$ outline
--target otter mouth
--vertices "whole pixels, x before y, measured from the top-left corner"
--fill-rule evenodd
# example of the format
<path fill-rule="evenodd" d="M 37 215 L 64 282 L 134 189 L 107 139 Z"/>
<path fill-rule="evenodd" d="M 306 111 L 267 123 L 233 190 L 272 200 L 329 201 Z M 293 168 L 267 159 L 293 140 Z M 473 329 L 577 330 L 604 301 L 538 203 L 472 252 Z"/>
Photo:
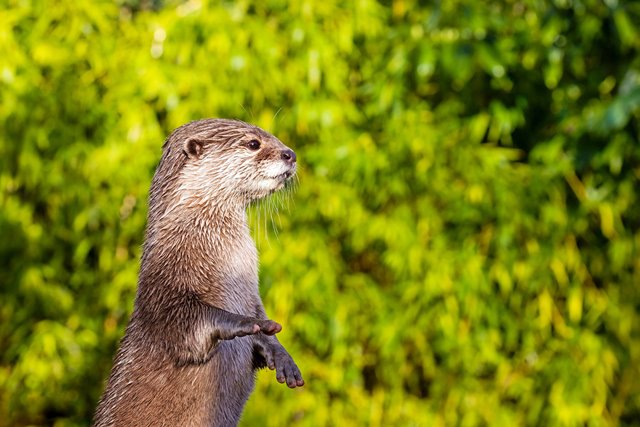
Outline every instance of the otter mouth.
<path fill-rule="evenodd" d="M 286 180 L 290 178 L 294 175 L 295 172 L 292 170 L 290 170 L 276 176 L 275 179 L 282 180 Z"/>
<path fill-rule="evenodd" d="M 269 178 L 278 181 L 284 181 L 289 179 L 295 174 L 296 170 L 295 168 L 291 168 L 291 169 L 276 175 L 269 176 Z"/>
<path fill-rule="evenodd" d="M 262 176 L 264 180 L 260 185 L 266 192 L 266 194 L 272 194 L 287 186 L 291 183 L 292 179 L 296 172 L 296 167 L 294 163 L 293 165 L 275 165 L 268 170 L 263 172 Z"/>
<path fill-rule="evenodd" d="M 291 178 L 295 175 L 295 169 L 289 170 L 284 172 L 277 175 L 273 175 L 268 178 L 271 182 L 272 187 L 268 189 L 268 194 L 272 194 L 287 186 L 291 182 Z"/>

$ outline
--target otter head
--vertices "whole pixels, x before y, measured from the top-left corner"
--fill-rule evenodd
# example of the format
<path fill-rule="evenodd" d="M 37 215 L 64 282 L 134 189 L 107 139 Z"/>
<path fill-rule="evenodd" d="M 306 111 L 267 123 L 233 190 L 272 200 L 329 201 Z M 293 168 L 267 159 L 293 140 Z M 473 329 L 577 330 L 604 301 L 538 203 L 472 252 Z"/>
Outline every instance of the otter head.
<path fill-rule="evenodd" d="M 200 205 L 246 206 L 250 202 L 266 196 L 282 188 L 296 173 L 296 154 L 274 136 L 257 127 L 240 121 L 219 119 L 208 119 L 190 123 L 179 128 L 167 139 L 159 172 L 165 161 L 178 169 L 178 177 L 172 189 L 173 196 L 183 201 L 194 200 Z"/>

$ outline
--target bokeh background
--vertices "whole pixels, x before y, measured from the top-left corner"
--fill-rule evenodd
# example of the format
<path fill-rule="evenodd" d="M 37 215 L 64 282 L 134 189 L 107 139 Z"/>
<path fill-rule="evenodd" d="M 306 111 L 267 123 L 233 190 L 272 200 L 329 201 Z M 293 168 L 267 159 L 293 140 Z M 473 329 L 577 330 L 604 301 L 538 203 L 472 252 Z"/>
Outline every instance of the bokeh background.
<path fill-rule="evenodd" d="M 254 232 L 261 255 L 261 287 L 268 313 L 285 327 L 280 337 L 305 374 L 307 386 L 294 392 L 278 384 L 272 371 L 261 372 L 242 421 L 247 426 L 640 426 L 640 2 L 619 0 L 477 0 L 161 1 L 79 1 L 1 0 L 0 15 L 0 426 L 89 424 L 133 303 L 147 209 L 146 196 L 164 139 L 176 126 L 203 117 L 236 117 L 266 128 L 299 153 L 299 186 L 269 215 L 269 203 L 250 210 Z"/>

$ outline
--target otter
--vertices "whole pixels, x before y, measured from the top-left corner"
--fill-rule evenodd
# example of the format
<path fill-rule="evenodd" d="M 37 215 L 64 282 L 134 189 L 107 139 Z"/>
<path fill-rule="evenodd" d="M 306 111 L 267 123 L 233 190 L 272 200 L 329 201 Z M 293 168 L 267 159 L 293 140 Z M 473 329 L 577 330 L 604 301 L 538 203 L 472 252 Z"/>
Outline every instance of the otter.
<path fill-rule="evenodd" d="M 258 255 L 246 220 L 246 206 L 284 187 L 296 172 L 296 154 L 275 137 L 262 129 L 240 121 L 223 119 L 203 119 L 178 127 L 164 142 L 162 156 L 153 178 L 149 196 L 149 209 L 134 308 L 118 351 L 104 392 L 95 413 L 93 426 L 237 426 L 246 402 L 254 386 L 256 370 L 265 367 L 276 370 L 276 379 L 292 388 L 304 386 L 304 380 L 295 362 L 275 336 L 282 329 L 281 325 L 267 317 L 258 289 Z"/>

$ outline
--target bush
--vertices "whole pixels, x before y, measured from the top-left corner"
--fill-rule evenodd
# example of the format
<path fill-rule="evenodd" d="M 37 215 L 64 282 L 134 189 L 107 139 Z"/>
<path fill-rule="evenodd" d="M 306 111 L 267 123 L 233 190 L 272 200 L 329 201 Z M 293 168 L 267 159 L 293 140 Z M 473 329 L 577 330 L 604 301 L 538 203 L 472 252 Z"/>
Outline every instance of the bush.
<path fill-rule="evenodd" d="M 640 413 L 640 210 L 638 183 L 640 176 L 640 4 L 629 1 L 448 1 L 425 5 L 414 0 L 215 2 L 199 1 L 31 2 L 3 1 L 0 44 L 0 260 L 0 425 L 88 425 L 132 307 L 146 213 L 146 196 L 163 139 L 174 127 L 201 117 L 236 117 L 265 127 L 298 151 L 300 183 L 288 206 L 269 216 L 267 203 L 252 210 L 252 222 L 261 257 L 261 284 L 267 312 L 285 328 L 280 337 L 302 368 L 308 385 L 294 392 L 276 383 L 272 372 L 262 372 L 244 416 L 244 425 L 560 425 L 639 425 Z"/>

